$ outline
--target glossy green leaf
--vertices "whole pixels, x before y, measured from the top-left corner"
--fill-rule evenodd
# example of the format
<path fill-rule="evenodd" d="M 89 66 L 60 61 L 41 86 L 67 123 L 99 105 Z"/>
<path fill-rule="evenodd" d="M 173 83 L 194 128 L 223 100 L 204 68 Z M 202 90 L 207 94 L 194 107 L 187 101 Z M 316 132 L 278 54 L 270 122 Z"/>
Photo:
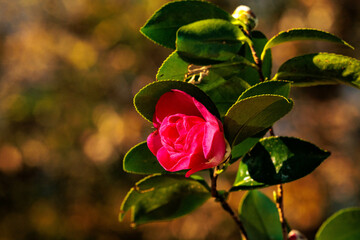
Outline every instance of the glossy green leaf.
<path fill-rule="evenodd" d="M 350 208 L 344 209 L 339 211 L 326 220 L 322 225 L 318 231 L 316 235 L 315 240 L 355 240 L 360 239 L 360 208 Z"/>
<path fill-rule="evenodd" d="M 233 105 L 226 114 L 224 118 L 224 126 L 225 134 L 229 142 L 234 146 L 246 139 L 271 126 L 278 120 L 288 113 L 292 108 L 293 104 L 292 100 L 286 98 L 278 95 L 260 95 L 240 100 Z"/>
<path fill-rule="evenodd" d="M 158 80 L 173 80 L 184 81 L 185 77 L 185 76 L 188 72 L 188 67 L 189 63 L 185 62 L 178 54 L 175 50 L 163 63 L 161 67 L 160 67 L 156 76 L 157 81 Z"/>
<path fill-rule="evenodd" d="M 230 191 L 249 190 L 253 189 L 262 188 L 269 186 L 269 185 L 259 182 L 256 181 L 252 178 L 251 177 L 248 170 L 248 166 L 241 161 L 240 160 L 238 171 L 233 185 Z"/>
<path fill-rule="evenodd" d="M 243 43 L 247 38 L 240 29 L 228 21 L 220 19 L 206 19 L 186 25 L 180 28 L 177 33 L 176 48 L 180 56 L 194 57 L 220 61 L 228 61 L 234 59 L 239 51 Z"/>
<path fill-rule="evenodd" d="M 282 230 L 278 212 L 275 203 L 271 201 L 268 197 L 259 191 L 253 190 L 247 193 L 244 197 L 239 208 L 239 216 L 243 223 L 249 239 L 264 240 L 282 240 Z"/>
<path fill-rule="evenodd" d="M 286 81 L 270 80 L 272 81 L 267 81 L 259 83 L 247 89 L 240 96 L 238 100 L 239 101 L 246 98 L 258 95 L 270 94 L 279 95 L 287 98 L 289 96 L 290 90 L 290 82 Z"/>
<path fill-rule="evenodd" d="M 159 163 L 157 159 L 151 152 L 148 148 L 147 146 L 147 142 L 145 141 L 135 146 L 127 152 L 127 153 L 124 158 L 123 165 L 123 170 L 130 173 L 142 174 L 146 174 L 163 173 L 167 172 Z"/>
<path fill-rule="evenodd" d="M 309 29 L 303 28 L 305 29 L 292 29 L 285 31 L 281 32 L 269 40 L 265 46 L 261 55 L 261 59 L 263 59 L 267 50 L 273 47 L 286 42 L 300 40 L 317 40 L 326 41 L 343 44 L 351 48 L 353 48 L 352 46 L 343 40 L 334 35 L 324 31 L 315 29 Z"/>
<path fill-rule="evenodd" d="M 151 122 L 153 118 L 155 112 L 155 108 L 156 104 L 160 98 L 163 94 L 172 90 L 173 89 L 177 89 L 185 92 L 192 96 L 200 102 L 216 117 L 221 118 L 215 105 L 207 95 L 201 90 L 197 87 L 191 84 L 185 82 L 177 81 L 157 81 L 147 85 L 143 88 L 135 95 L 134 100 L 134 104 L 138 112 L 146 119 Z"/>
<path fill-rule="evenodd" d="M 277 79 L 285 79 L 293 82 L 294 86 L 304 87 L 308 86 L 323 85 L 344 83 L 357 88 L 360 88 L 360 61 L 350 57 L 329 53 L 318 53 L 316 54 L 310 54 L 297 57 L 291 59 L 286 62 L 280 67 L 278 72 L 274 78 Z"/>
<path fill-rule="evenodd" d="M 258 144 L 253 147 L 251 151 L 243 157 L 242 162 L 247 165 L 249 174 L 255 181 L 269 185 L 273 185 L 293 181 L 303 177 L 309 174 L 319 166 L 330 154 L 328 151 L 323 150 L 308 142 L 296 138 L 284 137 L 268 137 L 260 140 Z"/>
<path fill-rule="evenodd" d="M 176 32 L 180 27 L 200 20 L 217 18 L 215 19 L 222 19 L 230 21 L 235 20 L 229 13 L 206 1 L 195 1 L 191 0 L 189 1 L 173 1 L 163 6 L 157 11 L 153 15 L 140 30 L 144 35 L 154 42 L 169 48 L 175 49 Z"/>
<path fill-rule="evenodd" d="M 179 56 L 178 52 L 174 51 L 163 63 L 158 72 L 156 76 L 157 80 L 174 80 L 183 81 L 188 73 L 187 80 L 188 80 L 194 75 L 199 76 L 200 73 L 207 73 L 209 71 L 217 74 L 223 78 L 227 79 L 232 77 L 238 73 L 244 70 L 245 67 L 249 67 L 256 68 L 256 64 L 252 63 L 243 57 L 237 56 L 233 61 L 229 62 L 212 64 L 205 66 L 199 66 L 193 65 L 189 66 L 189 63 Z M 207 74 L 204 74 L 202 78 L 207 79 Z M 245 83 L 247 86 L 251 86 L 249 84 Z"/>
<path fill-rule="evenodd" d="M 137 183 L 128 193 L 121 205 L 119 219 L 122 220 L 126 212 L 131 209 L 132 211 L 131 220 L 134 225 L 143 224 L 148 222 L 171 219 L 185 215 L 191 212 L 199 207 L 211 197 L 208 186 L 204 185 L 204 181 L 198 176 L 187 178 L 183 176 L 173 175 L 152 175 L 154 176 L 147 177 Z"/>

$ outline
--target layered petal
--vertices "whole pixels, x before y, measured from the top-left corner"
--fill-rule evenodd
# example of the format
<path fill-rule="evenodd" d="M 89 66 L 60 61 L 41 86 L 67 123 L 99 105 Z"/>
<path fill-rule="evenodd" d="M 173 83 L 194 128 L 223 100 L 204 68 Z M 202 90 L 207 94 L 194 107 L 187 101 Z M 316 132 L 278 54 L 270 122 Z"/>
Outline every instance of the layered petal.
<path fill-rule="evenodd" d="M 147 141 L 147 145 L 150 151 L 156 156 L 158 151 L 162 146 L 160 135 L 158 130 L 156 130 L 148 136 Z"/>
<path fill-rule="evenodd" d="M 184 92 L 175 89 L 162 95 L 157 103 L 155 108 L 155 112 L 153 121 L 156 128 L 160 125 L 165 117 L 176 114 L 182 114 L 190 116 L 195 116 L 202 117 L 202 115 L 194 104 L 193 99 L 190 95 Z"/>

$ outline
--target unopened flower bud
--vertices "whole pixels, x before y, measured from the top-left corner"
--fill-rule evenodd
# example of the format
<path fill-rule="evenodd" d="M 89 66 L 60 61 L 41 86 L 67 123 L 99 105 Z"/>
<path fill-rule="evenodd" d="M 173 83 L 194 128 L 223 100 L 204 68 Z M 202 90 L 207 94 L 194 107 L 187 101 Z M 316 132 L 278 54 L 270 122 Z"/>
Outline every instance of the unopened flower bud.
<path fill-rule="evenodd" d="M 302 233 L 297 230 L 291 230 L 288 235 L 288 240 L 307 240 L 307 239 Z"/>
<path fill-rule="evenodd" d="M 248 30 L 251 30 L 255 28 L 258 22 L 258 20 L 255 15 L 248 6 L 243 5 L 239 5 L 241 6 L 238 6 L 232 15 L 235 19 L 241 22 L 245 25 L 246 25 Z"/>

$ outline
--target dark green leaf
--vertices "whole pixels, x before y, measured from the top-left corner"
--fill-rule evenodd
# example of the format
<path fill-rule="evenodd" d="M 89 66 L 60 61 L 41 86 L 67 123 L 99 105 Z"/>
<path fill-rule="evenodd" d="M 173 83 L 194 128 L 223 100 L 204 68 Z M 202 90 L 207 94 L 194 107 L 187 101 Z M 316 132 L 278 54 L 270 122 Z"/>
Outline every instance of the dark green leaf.
<path fill-rule="evenodd" d="M 289 96 L 290 88 L 290 82 L 286 81 L 282 81 L 270 80 L 272 81 L 267 81 L 259 83 L 245 90 L 240 96 L 238 100 L 239 101 L 246 98 L 258 95 L 270 94 L 279 95 L 287 98 Z"/>
<path fill-rule="evenodd" d="M 240 206 L 239 211 L 239 216 L 243 223 L 249 239 L 264 240 L 282 240 L 282 230 L 278 212 L 275 203 L 271 201 L 268 197 L 259 191 L 253 190 L 247 193 L 244 197 Z"/>
<path fill-rule="evenodd" d="M 263 59 L 265 54 L 267 50 L 279 44 L 291 41 L 302 40 L 319 40 L 326 41 L 343 44 L 353 49 L 353 47 L 343 40 L 327 32 L 321 30 L 313 29 L 307 29 L 303 28 L 305 29 L 292 29 L 285 31 L 281 32 L 277 35 L 270 39 L 265 46 L 261 56 L 261 59 Z"/>
<path fill-rule="evenodd" d="M 292 109 L 293 101 L 282 96 L 274 95 L 260 95 L 256 96 L 240 100 L 233 105 L 226 114 L 224 118 L 224 126 L 225 134 L 231 146 L 234 146 L 246 139 L 271 126 L 278 120 L 288 113 Z"/>
<path fill-rule="evenodd" d="M 247 154 L 242 158 L 242 163 L 247 165 L 249 174 L 255 181 L 269 185 L 273 185 L 293 181 L 303 177 L 309 174 L 319 166 L 330 154 L 329 152 L 325 151 L 310 143 L 296 138 L 284 137 L 270 137 L 261 139 L 259 143 Z"/>
<path fill-rule="evenodd" d="M 143 142 L 139 144 L 138 144 L 128 151 L 124 158 L 123 165 L 124 172 L 125 171 L 131 173 L 142 174 L 146 174 L 163 173 L 167 172 L 159 163 L 157 159 L 151 152 L 148 148 L 147 146 L 147 142 Z"/>
<path fill-rule="evenodd" d="M 326 220 L 322 225 L 318 231 L 316 235 L 315 240 L 355 240 L 360 239 L 360 208 L 350 208 L 344 209 L 339 211 Z"/>
<path fill-rule="evenodd" d="M 122 220 L 126 212 L 131 209 L 132 213 L 131 220 L 134 225 L 155 221 L 171 219 L 185 215 L 191 212 L 199 207 L 211 197 L 208 187 L 204 185 L 204 181 L 200 177 L 196 176 L 193 178 L 186 178 L 182 176 L 174 175 L 152 175 L 154 176 L 147 177 L 137 183 L 128 193 L 121 205 L 119 219 Z"/>
<path fill-rule="evenodd" d="M 309 86 L 333 84 L 337 84 L 341 83 L 350 85 L 357 88 L 360 88 L 360 61 L 356 59 L 340 55 L 328 53 L 318 53 L 316 54 L 310 54 L 292 58 L 283 64 L 274 78 L 277 79 L 285 79 L 293 82 L 294 86 L 304 87 Z"/>
<path fill-rule="evenodd" d="M 183 81 L 185 78 L 185 76 L 188 72 L 188 67 L 189 63 L 185 62 L 178 54 L 175 50 L 163 63 L 161 67 L 160 67 L 156 76 L 157 81 L 158 80 L 174 80 Z"/>
<path fill-rule="evenodd" d="M 137 110 L 143 117 L 151 122 L 153 118 L 154 113 L 156 104 L 160 98 L 163 94 L 172 90 L 173 89 L 177 89 L 185 92 L 192 96 L 200 102 L 216 117 L 221 118 L 215 105 L 207 95 L 201 90 L 197 87 L 191 84 L 185 82 L 177 81 L 157 81 L 148 85 L 143 88 L 135 95 L 134 100 L 134 104 Z"/>
<path fill-rule="evenodd" d="M 206 19 L 189 24 L 182 27 L 177 31 L 176 48 L 180 56 L 193 56 L 197 58 L 201 58 L 219 61 L 228 61 L 234 59 L 239 51 L 243 43 L 247 38 L 241 30 L 230 22 L 222 19 Z"/>
<path fill-rule="evenodd" d="M 208 2 L 202 1 L 174 1 L 165 5 L 157 11 L 154 14 L 146 23 L 141 29 L 141 32 L 147 37 L 153 41 L 163 46 L 175 49 L 176 32 L 179 28 L 183 26 L 200 20 L 216 18 L 217 19 L 222 19 L 230 21 L 234 21 L 234 18 L 228 13 L 214 5 Z"/>

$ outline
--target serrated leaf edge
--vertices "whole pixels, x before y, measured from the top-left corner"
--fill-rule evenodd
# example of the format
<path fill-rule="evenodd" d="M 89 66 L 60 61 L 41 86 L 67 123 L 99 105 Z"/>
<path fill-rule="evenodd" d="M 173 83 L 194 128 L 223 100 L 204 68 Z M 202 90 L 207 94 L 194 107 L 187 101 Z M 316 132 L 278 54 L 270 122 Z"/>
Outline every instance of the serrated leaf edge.
<path fill-rule="evenodd" d="M 261 54 L 261 60 L 263 60 L 265 56 L 267 50 L 272 48 L 273 47 L 278 45 L 281 44 L 281 43 L 273 45 L 269 47 L 268 46 L 272 41 L 282 34 L 288 33 L 292 31 L 296 31 L 309 30 L 323 33 L 331 35 L 333 37 L 337 38 L 341 43 L 348 47 L 352 49 L 354 49 L 354 47 L 342 39 L 333 34 L 330 33 L 325 31 L 313 28 L 292 28 L 294 29 L 290 29 L 283 31 L 282 31 L 277 34 L 270 39 L 269 39 L 265 45 Z M 336 42 L 325 39 L 314 39 L 315 41 L 319 40 L 320 41 L 325 41 L 334 42 L 334 43 Z M 295 40 L 289 40 L 291 41 L 286 41 L 283 43 L 293 41 Z M 311 40 L 313 39 L 308 39 Z M 305 38 L 304 40 L 306 40 Z"/>
<path fill-rule="evenodd" d="M 253 85 L 247 89 L 243 91 L 236 102 L 243 100 L 243 99 L 240 99 L 244 94 L 246 92 L 249 90 L 254 88 L 265 83 L 274 82 L 280 82 L 287 83 L 291 84 L 292 82 L 292 81 L 276 79 L 270 79 L 272 80 L 268 80 L 261 82 L 257 83 L 254 85 Z M 269 94 L 272 95 L 278 95 L 276 94 Z M 263 95 L 267 95 L 265 94 L 260 94 Z M 257 96 L 261 96 L 259 95 L 254 95 Z M 279 96 L 281 96 L 280 94 Z M 247 98 L 243 98 L 245 99 Z"/>

